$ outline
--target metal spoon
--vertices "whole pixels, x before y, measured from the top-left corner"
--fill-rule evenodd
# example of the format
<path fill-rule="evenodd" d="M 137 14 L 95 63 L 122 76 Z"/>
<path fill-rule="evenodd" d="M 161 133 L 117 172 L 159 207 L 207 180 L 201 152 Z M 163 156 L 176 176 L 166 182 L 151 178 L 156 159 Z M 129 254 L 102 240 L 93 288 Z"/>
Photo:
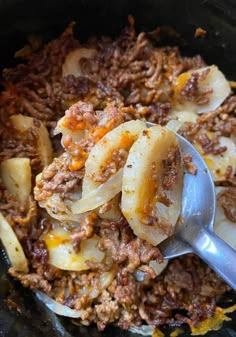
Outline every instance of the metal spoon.
<path fill-rule="evenodd" d="M 236 251 L 218 236 L 213 231 L 216 206 L 214 184 L 210 173 L 206 164 L 201 156 L 191 143 L 181 136 L 177 134 L 178 139 L 182 156 L 186 154 L 190 154 L 193 162 L 197 169 L 196 176 L 185 172 L 182 199 L 181 221 L 177 223 L 174 235 L 161 243 L 158 247 L 165 259 L 171 259 L 187 253 L 195 253 L 202 259 L 220 276 L 234 289 L 236 289 Z M 147 126 L 153 126 L 153 123 L 147 123 Z"/>

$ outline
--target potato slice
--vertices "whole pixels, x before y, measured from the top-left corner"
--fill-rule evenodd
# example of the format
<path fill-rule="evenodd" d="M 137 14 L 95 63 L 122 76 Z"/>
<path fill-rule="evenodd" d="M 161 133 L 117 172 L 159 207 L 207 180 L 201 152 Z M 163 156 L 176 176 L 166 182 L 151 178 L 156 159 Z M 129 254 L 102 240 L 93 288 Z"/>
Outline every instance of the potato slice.
<path fill-rule="evenodd" d="M 82 191 L 82 195 L 83 197 L 92 191 L 96 189 L 102 184 L 99 180 L 99 176 L 104 173 L 110 163 L 111 163 L 114 152 L 118 150 L 123 150 L 128 151 L 132 145 L 136 140 L 141 132 L 146 128 L 145 122 L 139 120 L 126 122 L 120 125 L 106 134 L 100 141 L 98 141 L 91 151 L 87 160 L 85 164 L 85 174 L 83 182 Z"/>
<path fill-rule="evenodd" d="M 16 236 L 16 235 L 10 225 L 1 213 L 0 214 L 0 238 L 5 249 L 12 266 L 16 271 L 28 273 L 28 267 L 27 260 L 21 245 Z"/>
<path fill-rule="evenodd" d="M 32 186 L 31 185 L 31 171 L 30 160 L 27 158 L 12 158 L 2 162 L 0 168 L 0 173 L 3 183 L 11 195 L 16 196 L 22 206 L 26 206 L 28 204 Z"/>
<path fill-rule="evenodd" d="M 178 141 L 175 134 L 166 128 L 157 125 L 142 132 L 138 139 L 131 148 L 124 170 L 122 192 L 121 206 L 122 212 L 136 235 L 154 245 L 158 244 L 172 234 L 181 210 L 181 205 L 183 178 L 183 170 L 180 158 Z"/>
<path fill-rule="evenodd" d="M 180 74 L 174 86 L 175 98 L 177 102 L 176 107 L 179 110 L 186 110 L 193 111 L 199 114 L 212 111 L 218 107 L 229 95 L 231 91 L 230 86 L 228 82 L 223 73 L 219 70 L 217 66 L 214 65 L 187 72 Z M 193 89 L 195 85 L 197 90 L 200 94 L 204 92 L 204 101 L 198 103 L 196 102 L 192 102 L 191 99 L 186 99 L 185 95 L 181 95 L 181 93 L 187 83 L 192 77 L 194 82 L 190 85 Z M 197 77 L 193 78 L 194 75 L 199 77 L 196 84 L 195 82 Z"/>
<path fill-rule="evenodd" d="M 214 230 L 217 235 L 218 235 L 227 243 L 234 249 L 236 250 L 236 223 L 229 220 L 226 216 L 222 207 L 219 202 L 218 200 L 217 202 L 216 213 L 215 217 Z M 216 187 L 216 195 L 228 188 L 226 187 Z"/>
<path fill-rule="evenodd" d="M 43 168 L 44 167 L 50 164 L 52 160 L 52 147 L 48 132 L 46 127 L 41 122 L 37 120 L 37 125 L 34 121 L 34 118 L 30 117 L 19 114 L 18 115 L 14 115 L 10 116 L 10 120 L 12 124 L 16 130 L 22 133 L 26 133 L 31 128 L 35 130 L 38 136 L 37 142 L 38 150 L 40 157 Z"/>
<path fill-rule="evenodd" d="M 214 180 L 214 181 L 221 180 L 225 180 L 225 178 L 228 167 L 232 167 L 232 171 L 230 177 L 233 178 L 236 172 L 236 144 L 234 140 L 230 138 L 222 136 L 220 137 L 219 138 L 219 146 L 222 147 L 226 147 L 225 151 L 219 154 L 214 154 L 210 153 L 204 154 L 204 152 L 200 144 L 196 142 L 195 143 L 194 145 L 200 153 L 205 161 L 211 173 Z M 215 134 L 209 132 L 208 134 L 210 138 Z"/>
<path fill-rule="evenodd" d="M 63 270 L 80 271 L 89 269 L 89 266 L 85 263 L 88 261 L 96 263 L 100 263 L 103 259 L 105 255 L 103 252 L 98 249 L 98 245 L 99 237 L 96 235 L 89 239 L 82 241 L 80 245 L 80 249 L 78 253 L 74 250 L 71 239 L 71 234 L 68 230 L 63 227 L 59 227 L 52 230 L 46 234 L 43 238 L 46 244 L 47 248 L 49 252 L 49 263 L 58 268 Z"/>

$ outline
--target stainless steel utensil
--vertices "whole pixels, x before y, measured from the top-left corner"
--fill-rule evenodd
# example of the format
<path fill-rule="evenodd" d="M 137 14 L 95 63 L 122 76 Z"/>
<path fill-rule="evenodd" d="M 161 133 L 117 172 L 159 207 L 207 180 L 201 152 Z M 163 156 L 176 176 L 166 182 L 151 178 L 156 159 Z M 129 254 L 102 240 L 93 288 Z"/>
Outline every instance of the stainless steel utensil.
<path fill-rule="evenodd" d="M 177 223 L 174 235 L 165 240 L 158 247 L 166 260 L 188 253 L 195 253 L 202 259 L 220 276 L 234 289 L 236 289 L 236 251 L 218 236 L 213 231 L 216 205 L 214 184 L 208 168 L 206 164 L 201 156 L 191 143 L 181 136 L 177 134 L 178 139 L 182 156 L 186 154 L 190 154 L 192 158 L 193 163 L 197 168 L 196 176 L 185 172 L 182 199 L 181 221 Z M 146 123 L 149 127 L 155 125 L 151 123 Z"/>

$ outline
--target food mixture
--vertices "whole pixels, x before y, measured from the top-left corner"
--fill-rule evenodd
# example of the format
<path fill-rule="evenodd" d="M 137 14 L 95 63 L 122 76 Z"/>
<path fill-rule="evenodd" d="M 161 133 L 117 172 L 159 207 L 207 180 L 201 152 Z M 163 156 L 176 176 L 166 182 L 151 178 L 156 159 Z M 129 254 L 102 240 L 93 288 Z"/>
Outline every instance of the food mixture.
<path fill-rule="evenodd" d="M 169 261 L 163 260 L 157 245 L 172 234 L 180 214 L 183 174 L 197 174 L 197 169 L 189 156 L 181 158 L 176 135 L 168 126 L 177 123 L 179 133 L 188 139 L 201 153 L 211 172 L 216 186 L 217 204 L 215 232 L 236 249 L 236 185 L 235 181 L 236 163 L 236 99 L 225 76 L 215 65 L 207 66 L 201 56 L 187 57 L 181 55 L 178 47 L 160 46 L 161 28 L 149 33 L 136 34 L 131 18 L 130 25 L 114 40 L 108 37 L 92 38 L 82 45 L 73 34 L 73 24 L 57 39 L 45 45 L 35 38 L 15 55 L 23 59 L 16 67 L 3 70 L 2 89 L 0 97 L 0 161 L 1 192 L 0 205 L 0 237 L 11 263 L 8 273 L 27 287 L 33 289 L 38 297 L 57 314 L 72 317 L 85 326 L 95 322 L 101 331 L 109 324 L 115 324 L 124 329 L 146 325 L 158 327 L 164 324 L 188 324 L 192 326 L 215 314 L 219 297 L 230 288 L 205 264 L 195 255 L 189 254 Z M 145 120 L 158 125 L 148 129 Z"/>

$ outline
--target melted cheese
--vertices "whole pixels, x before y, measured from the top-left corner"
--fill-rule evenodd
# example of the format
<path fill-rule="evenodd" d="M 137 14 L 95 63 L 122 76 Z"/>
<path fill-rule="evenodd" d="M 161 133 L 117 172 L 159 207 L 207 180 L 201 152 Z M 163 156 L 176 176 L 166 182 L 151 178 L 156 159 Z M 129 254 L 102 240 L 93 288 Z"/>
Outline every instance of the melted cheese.
<path fill-rule="evenodd" d="M 215 331 L 220 329 L 224 321 L 229 321 L 232 319 L 225 314 L 230 313 L 231 313 L 236 310 L 236 305 L 232 306 L 224 309 L 219 307 L 216 308 L 216 311 L 214 316 L 207 319 L 201 322 L 200 322 L 195 326 L 190 326 L 192 333 L 191 333 L 193 336 L 206 334 L 209 331 Z"/>

